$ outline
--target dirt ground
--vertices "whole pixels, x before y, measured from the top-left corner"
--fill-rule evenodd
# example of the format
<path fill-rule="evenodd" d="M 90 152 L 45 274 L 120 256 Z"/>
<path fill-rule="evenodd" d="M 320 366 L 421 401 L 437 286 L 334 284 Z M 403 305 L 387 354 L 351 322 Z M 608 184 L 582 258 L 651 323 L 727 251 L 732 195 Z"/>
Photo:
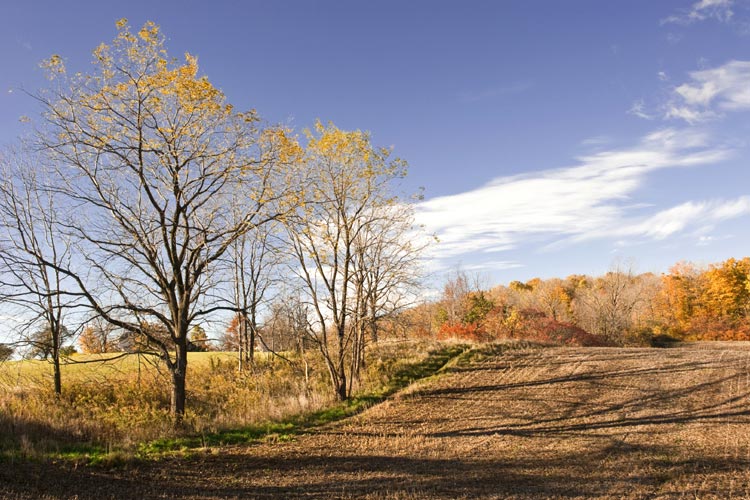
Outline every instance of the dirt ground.
<path fill-rule="evenodd" d="M 64 465 L 6 464 L 0 468 L 0 498 L 427 498 L 750 498 L 750 345 L 717 343 L 665 349 L 557 348 L 511 351 L 461 368 L 410 389 L 358 416 L 320 429 L 289 442 L 269 443 L 202 452 L 192 457 L 111 469 Z"/>

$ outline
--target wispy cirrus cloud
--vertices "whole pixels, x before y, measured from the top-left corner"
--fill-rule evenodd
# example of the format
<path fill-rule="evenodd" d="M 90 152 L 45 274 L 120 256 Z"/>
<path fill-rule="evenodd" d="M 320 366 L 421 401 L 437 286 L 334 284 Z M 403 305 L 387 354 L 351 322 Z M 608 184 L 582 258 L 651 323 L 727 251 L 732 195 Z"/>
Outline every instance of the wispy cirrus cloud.
<path fill-rule="evenodd" d="M 647 111 L 645 102 L 642 98 L 634 102 L 630 108 L 627 113 L 638 117 L 647 120 L 651 120 L 655 118 L 654 115 Z"/>
<path fill-rule="evenodd" d="M 467 271 L 472 272 L 494 270 L 500 270 L 513 269 L 525 267 L 522 263 L 516 261 L 504 260 L 490 260 L 481 262 L 461 265 L 461 269 Z"/>
<path fill-rule="evenodd" d="M 454 259 L 464 254 L 510 250 L 530 241 L 537 241 L 541 246 L 556 241 L 629 236 L 656 239 L 684 230 L 694 221 L 714 220 L 710 214 L 736 216 L 746 210 L 733 211 L 727 206 L 712 202 L 697 209 L 691 206 L 675 207 L 673 212 L 662 212 L 633 217 L 633 211 L 643 212 L 645 206 L 633 202 L 632 196 L 652 172 L 662 169 L 686 167 L 716 163 L 728 158 L 732 150 L 710 145 L 708 135 L 695 130 L 667 128 L 647 135 L 631 148 L 605 151 L 579 158 L 578 164 L 567 168 L 541 171 L 530 174 L 498 178 L 475 190 L 425 201 L 418 206 L 417 219 L 428 231 L 436 234 L 441 242 L 433 248 L 433 259 Z"/>
<path fill-rule="evenodd" d="M 682 10 L 661 20 L 661 24 L 675 24 L 688 25 L 697 22 L 711 19 L 721 22 L 728 22 L 734 17 L 733 4 L 733 0 L 699 0 L 691 5 L 688 9 Z"/>
<path fill-rule="evenodd" d="M 720 66 L 690 72 L 687 82 L 670 88 L 668 97 L 658 104 L 647 106 L 644 99 L 637 99 L 626 113 L 648 120 L 660 117 L 667 119 L 678 119 L 692 125 L 720 118 L 727 113 L 750 110 L 750 61 L 732 60 Z M 662 81 L 669 80 L 662 71 L 657 77 Z"/>
<path fill-rule="evenodd" d="M 734 199 L 720 199 L 697 201 L 689 201 L 642 218 L 624 218 L 619 225 L 576 236 L 573 240 L 577 242 L 599 238 L 642 238 L 660 240 L 688 231 L 694 228 L 704 232 L 722 221 L 750 214 L 750 196 L 742 196 Z"/>
<path fill-rule="evenodd" d="M 690 124 L 715 118 L 725 112 L 746 110 L 750 110 L 750 61 L 744 61 L 732 60 L 721 66 L 713 68 L 690 72 L 690 81 L 676 87 L 672 98 L 666 107 L 665 117 L 682 119 Z"/>

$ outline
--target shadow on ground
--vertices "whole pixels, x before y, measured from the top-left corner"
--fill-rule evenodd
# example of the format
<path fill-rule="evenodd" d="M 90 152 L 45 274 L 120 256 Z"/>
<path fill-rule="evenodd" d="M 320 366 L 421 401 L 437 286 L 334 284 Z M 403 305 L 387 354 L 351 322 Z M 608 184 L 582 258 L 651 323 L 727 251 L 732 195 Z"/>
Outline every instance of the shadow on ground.
<path fill-rule="evenodd" d="M 722 498 L 750 497 L 750 351 L 713 351 L 704 347 L 695 350 L 555 349 L 509 353 L 458 369 L 355 419 L 322 428 L 291 443 L 267 444 L 222 449 L 185 458 L 133 464 L 113 469 L 74 466 L 69 463 L 6 463 L 0 470 L 0 497 L 7 498 L 395 498 Z"/>
<path fill-rule="evenodd" d="M 583 462 L 580 456 L 563 456 L 553 460 L 504 462 L 488 460 L 450 460 L 376 456 L 318 456 L 254 459 L 244 455 L 218 456 L 169 462 L 156 467 L 145 465 L 138 468 L 117 470 L 75 469 L 59 464 L 36 465 L 28 463 L 7 467 L 0 474 L 2 498 L 74 498 L 83 499 L 128 498 L 343 498 L 351 497 L 438 498 L 522 497 L 527 498 L 570 497 L 597 497 L 628 498 L 630 492 L 646 493 L 655 491 L 666 482 L 683 477 L 715 475 L 747 481 L 746 469 L 750 463 L 746 460 L 711 459 L 685 462 L 670 460 L 668 450 L 626 447 L 618 449 L 600 450 Z M 692 488 L 691 494 L 708 494 L 721 498 L 731 498 L 730 480 L 722 486 L 705 485 Z M 621 454 L 644 456 L 639 468 L 624 476 L 615 467 L 622 463 Z M 277 485 L 270 478 L 286 475 L 287 480 Z M 593 472 L 590 465 L 597 460 L 602 466 Z"/>

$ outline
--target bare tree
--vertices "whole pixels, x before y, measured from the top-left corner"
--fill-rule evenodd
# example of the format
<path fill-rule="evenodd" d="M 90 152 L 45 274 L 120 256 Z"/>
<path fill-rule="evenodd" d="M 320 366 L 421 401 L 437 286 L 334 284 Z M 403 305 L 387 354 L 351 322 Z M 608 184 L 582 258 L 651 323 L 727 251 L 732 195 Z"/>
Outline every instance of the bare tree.
<path fill-rule="evenodd" d="M 254 363 L 254 355 L 260 328 L 259 319 L 262 307 L 268 299 L 272 287 L 277 281 L 275 272 L 280 262 L 279 253 L 274 245 L 274 227 L 269 224 L 242 236 L 233 242 L 228 253 L 229 267 L 233 273 L 233 302 L 238 312 L 232 322 L 236 327 L 238 361 L 240 371 Z"/>
<path fill-rule="evenodd" d="M 280 128 L 261 128 L 255 112 L 236 113 L 220 91 L 198 74 L 197 59 L 187 54 L 183 65 L 167 58 L 163 38 L 155 24 L 147 23 L 134 35 L 124 21 L 118 22 L 119 33 L 111 45 L 101 44 L 94 52 L 95 73 L 66 78 L 62 59 L 54 55 L 46 64 L 57 85 L 38 97 L 45 107 L 46 127 L 40 140 L 60 165 L 53 186 L 77 214 L 65 222 L 65 233 L 76 239 L 83 262 L 76 266 L 52 266 L 75 281 L 80 295 L 99 316 L 132 336 L 143 336 L 154 346 L 172 375 L 171 410 L 178 424 L 185 410 L 188 336 L 191 326 L 221 309 L 236 310 L 213 299 L 207 292 L 221 285 L 216 278 L 226 252 L 244 235 L 278 217 L 284 189 L 276 180 L 277 169 L 295 148 Z M 238 204 L 239 218 L 226 208 Z"/>
<path fill-rule="evenodd" d="M 294 262 L 290 269 L 301 279 L 305 292 L 305 299 L 313 315 L 308 333 L 325 359 L 332 387 L 337 398 L 346 399 L 350 394 L 351 360 L 353 344 L 357 334 L 357 307 L 361 302 L 364 283 L 360 279 L 359 288 L 355 278 L 357 271 L 357 241 L 364 237 L 364 233 L 386 214 L 384 207 L 397 205 L 397 198 L 393 195 L 394 181 L 405 173 L 405 165 L 402 161 L 390 158 L 390 150 L 372 147 L 368 135 L 359 131 L 351 132 L 342 131 L 331 125 L 326 127 L 318 123 L 314 133 L 309 133 L 305 161 L 309 176 L 305 181 L 308 187 L 306 198 L 308 202 L 285 221 Z"/>
<path fill-rule="evenodd" d="M 439 307 L 437 311 L 438 318 L 438 323 L 442 323 L 455 324 L 461 322 L 468 311 L 469 306 L 468 301 L 469 294 L 473 291 L 478 291 L 480 287 L 472 287 L 470 276 L 464 271 L 460 269 L 456 269 L 446 277 L 446 281 L 444 285 Z"/>
<path fill-rule="evenodd" d="M 309 348 L 315 348 L 314 335 L 310 322 L 311 312 L 309 307 L 302 299 L 299 293 L 280 292 L 267 310 L 258 338 L 260 347 L 266 351 L 294 366 L 301 362 L 301 371 L 304 376 L 306 387 L 309 387 L 310 367 L 306 353 Z M 280 351 L 292 351 L 298 354 L 297 358 L 280 353 Z"/>
<path fill-rule="evenodd" d="M 307 334 L 309 326 L 309 310 L 296 294 L 284 294 L 271 303 L 263 322 L 263 326 L 258 339 L 263 349 L 269 352 L 276 353 L 280 351 L 295 351 L 302 354 L 306 351 L 309 341 Z"/>
<path fill-rule="evenodd" d="M 10 151 L 0 158 L 0 174 L 3 180 L 0 186 L 0 230 L 3 234 L 0 250 L 0 293 L 6 307 L 10 307 L 18 325 L 17 332 L 19 342 L 28 348 L 30 355 L 49 359 L 53 365 L 55 394 L 61 394 L 62 388 L 60 361 L 63 345 L 72 336 L 64 324 L 66 313 L 75 306 L 75 300 L 65 293 L 68 279 L 60 269 L 69 265 L 72 259 L 70 242 L 58 230 L 57 224 L 61 209 L 57 206 L 53 194 L 43 188 L 43 176 L 46 169 L 43 157 L 27 150 L 22 153 L 18 151 Z"/>
<path fill-rule="evenodd" d="M 412 207 L 408 204 L 378 207 L 366 216 L 369 220 L 362 228 L 354 242 L 354 251 L 352 279 L 356 297 L 353 314 L 357 332 L 353 338 L 352 374 L 358 375 L 364 364 L 364 353 L 368 340 L 378 343 L 380 323 L 389 317 L 393 318 L 410 306 L 415 305 L 420 284 L 419 260 L 424 249 L 429 241 L 414 224 Z"/>
<path fill-rule="evenodd" d="M 623 270 L 620 265 L 616 265 L 604 276 L 596 279 L 589 287 L 580 290 L 576 297 L 575 312 L 578 324 L 588 332 L 599 335 L 611 342 L 621 344 L 634 323 L 634 314 L 641 300 L 640 289 L 640 284 L 630 268 Z"/>

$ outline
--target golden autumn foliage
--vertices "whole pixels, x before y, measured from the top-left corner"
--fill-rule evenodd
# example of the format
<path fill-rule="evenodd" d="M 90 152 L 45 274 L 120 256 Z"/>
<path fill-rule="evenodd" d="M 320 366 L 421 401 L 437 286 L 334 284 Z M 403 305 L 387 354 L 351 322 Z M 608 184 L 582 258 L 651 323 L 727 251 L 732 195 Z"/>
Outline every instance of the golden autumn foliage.
<path fill-rule="evenodd" d="M 78 340 L 78 344 L 83 354 L 96 354 L 114 352 L 118 351 L 120 348 L 112 334 L 112 330 L 108 328 L 97 325 L 91 325 L 84 328 Z"/>
<path fill-rule="evenodd" d="M 711 265 L 702 269 L 690 264 L 682 263 L 678 264 L 662 277 L 662 288 L 655 301 L 660 324 L 665 331 L 682 338 L 695 339 L 748 340 L 748 324 L 750 309 L 750 257 L 737 260 L 732 258 L 720 263 Z"/>
<path fill-rule="evenodd" d="M 50 87 L 40 93 L 39 99 L 45 108 L 46 129 L 40 130 L 39 141 L 49 155 L 55 192 L 64 203 L 77 206 L 77 213 L 61 224 L 81 248 L 85 267 L 65 270 L 95 314 L 124 332 L 126 349 L 156 351 L 173 376 L 172 412 L 179 422 L 185 410 L 187 350 L 197 347 L 188 340 L 191 328 L 219 309 L 200 307 L 209 293 L 217 292 L 223 281 L 219 276 L 227 271 L 227 249 L 250 232 L 279 218 L 301 202 L 301 184 L 289 182 L 303 152 L 289 129 L 262 124 L 255 110 L 237 112 L 219 89 L 200 71 L 197 58 L 187 52 L 182 59 L 168 57 L 164 37 L 156 23 L 148 22 L 135 32 L 124 18 L 116 23 L 118 33 L 110 43 L 101 43 L 93 52 L 93 69 L 87 73 L 69 73 L 61 56 L 53 56 L 44 63 L 51 80 Z M 96 274 L 106 291 L 89 289 L 89 274 Z"/>
<path fill-rule="evenodd" d="M 562 280 L 557 278 L 543 280 L 536 277 L 526 282 L 516 281 L 484 292 L 470 285 L 471 279 L 461 271 L 447 280 L 441 298 L 434 303 L 420 306 L 422 320 L 415 322 L 416 314 L 404 315 L 411 320 L 413 332 L 421 337 L 430 336 L 440 339 L 453 338 L 475 341 L 515 338 L 563 344 L 590 345 L 629 345 L 658 344 L 664 340 L 750 340 L 750 256 L 701 267 L 682 261 L 660 276 L 649 273 L 637 275 L 617 269 L 599 277 L 575 275 Z M 430 317 L 425 319 L 424 312 L 432 310 Z"/>

